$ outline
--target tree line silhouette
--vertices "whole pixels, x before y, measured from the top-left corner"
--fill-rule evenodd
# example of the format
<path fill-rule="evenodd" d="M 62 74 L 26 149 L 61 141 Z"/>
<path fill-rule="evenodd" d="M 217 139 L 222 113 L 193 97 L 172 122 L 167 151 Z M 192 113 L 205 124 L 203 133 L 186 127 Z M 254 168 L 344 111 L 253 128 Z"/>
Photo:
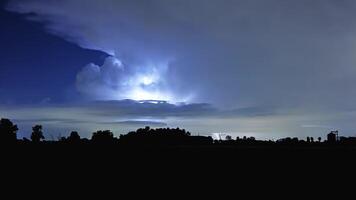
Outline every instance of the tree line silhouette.
<path fill-rule="evenodd" d="M 225 138 L 214 139 L 209 136 L 193 136 L 188 130 L 177 128 L 162 128 L 152 129 L 147 126 L 117 137 L 109 130 L 99 130 L 93 133 L 90 139 L 85 138 L 81 138 L 77 131 L 72 131 L 68 137 L 62 137 L 55 141 L 46 141 L 43 131 L 43 127 L 40 125 L 36 125 L 32 127 L 31 140 L 24 138 L 21 140 L 17 139 L 17 133 L 18 129 L 17 125 L 12 122 L 8 119 L 0 119 L 0 143 L 3 144 L 26 143 L 37 144 L 114 144 L 125 146 L 140 146 L 144 145 L 155 146 L 194 145 L 212 145 L 215 147 L 230 145 L 229 146 L 272 146 L 281 145 L 294 146 L 298 145 L 307 146 L 313 146 L 317 145 L 321 146 L 340 145 L 351 145 L 356 147 L 356 137 L 339 137 L 338 131 L 332 131 L 327 136 L 327 140 L 322 141 L 321 137 L 319 137 L 315 141 L 313 137 L 307 137 L 306 140 L 301 140 L 296 137 L 292 138 L 290 137 L 279 139 L 275 141 L 269 140 L 257 140 L 253 137 L 238 137 L 234 140 L 231 135 L 226 135 Z"/>

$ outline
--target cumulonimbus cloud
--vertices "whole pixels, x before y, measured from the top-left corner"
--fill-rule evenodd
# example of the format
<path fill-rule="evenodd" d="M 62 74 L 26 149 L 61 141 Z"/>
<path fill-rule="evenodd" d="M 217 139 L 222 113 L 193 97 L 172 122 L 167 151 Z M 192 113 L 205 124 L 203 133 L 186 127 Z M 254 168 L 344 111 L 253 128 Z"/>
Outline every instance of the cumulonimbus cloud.
<path fill-rule="evenodd" d="M 167 72 L 164 65 L 135 66 L 125 65 L 115 57 L 109 56 L 105 60 L 102 66 L 91 63 L 86 66 L 77 74 L 76 81 L 76 86 L 79 92 L 95 100 L 115 100 L 122 99 L 145 100 L 155 100 L 176 101 L 180 98 L 174 96 L 174 95 L 169 89 L 166 78 L 166 74 Z"/>
<path fill-rule="evenodd" d="M 99 98 L 108 99 L 113 88 L 118 87 L 117 93 L 126 93 L 126 89 L 120 85 L 112 84 L 111 79 L 123 79 L 136 73 L 126 73 L 127 69 L 150 68 L 148 63 L 166 62 L 164 80 L 163 86 L 180 98 L 186 96 L 187 91 L 195 93 L 194 101 L 215 103 L 220 106 L 236 106 L 240 107 L 265 104 L 286 107 L 298 107 L 305 110 L 316 108 L 324 110 L 334 107 L 342 109 L 355 107 L 356 90 L 348 86 L 356 84 L 355 56 L 356 14 L 356 1 L 295 0 L 273 0 L 269 1 L 259 0 L 207 0 L 181 1 L 151 0 L 147 1 L 133 0 L 60 0 L 11 0 L 8 5 L 8 10 L 29 15 L 30 19 L 44 22 L 48 31 L 86 48 L 100 50 L 112 55 L 124 63 L 124 69 L 107 69 L 99 63 L 88 65 L 78 74 L 77 85 L 81 92 Z M 111 77 L 102 73 L 114 70 L 117 77 Z M 110 80 L 108 85 L 103 79 Z"/>

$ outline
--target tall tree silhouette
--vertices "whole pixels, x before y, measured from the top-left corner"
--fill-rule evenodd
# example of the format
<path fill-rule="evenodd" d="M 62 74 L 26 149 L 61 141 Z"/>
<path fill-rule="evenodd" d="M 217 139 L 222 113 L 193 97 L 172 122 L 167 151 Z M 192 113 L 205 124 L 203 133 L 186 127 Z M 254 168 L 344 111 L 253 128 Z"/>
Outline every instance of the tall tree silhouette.
<path fill-rule="evenodd" d="M 45 139 L 44 135 L 43 137 L 42 126 L 40 125 L 34 125 L 36 126 L 32 127 L 32 131 L 33 129 L 31 136 L 31 140 L 34 142 L 39 142 L 43 139 Z"/>
<path fill-rule="evenodd" d="M 81 140 L 80 136 L 77 131 L 73 131 L 69 134 L 71 135 L 67 138 L 68 142 L 76 143 L 80 141 Z"/>
<path fill-rule="evenodd" d="M 0 122 L 0 142 L 12 142 L 17 140 L 17 133 L 18 129 L 17 125 L 15 125 L 8 119 L 1 119 Z"/>

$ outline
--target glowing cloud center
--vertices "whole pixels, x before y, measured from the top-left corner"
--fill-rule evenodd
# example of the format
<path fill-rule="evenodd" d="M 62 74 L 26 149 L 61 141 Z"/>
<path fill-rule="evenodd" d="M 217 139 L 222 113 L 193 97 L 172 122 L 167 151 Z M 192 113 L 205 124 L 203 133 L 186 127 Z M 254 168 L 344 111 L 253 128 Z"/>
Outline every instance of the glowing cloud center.
<path fill-rule="evenodd" d="M 167 84 L 164 79 L 165 69 L 164 67 L 160 67 L 148 65 L 142 68 L 136 68 L 134 73 L 129 75 L 126 80 L 123 84 L 125 87 L 127 92 L 124 92 L 124 95 L 122 95 L 122 91 L 117 91 L 121 98 L 124 98 L 136 100 L 156 100 L 169 101 L 173 101 L 174 99 L 171 94 L 171 93 L 167 88 Z"/>
<path fill-rule="evenodd" d="M 185 102 L 188 100 L 177 97 L 174 93 L 173 87 L 170 87 L 170 81 L 167 79 L 168 75 L 168 63 L 158 64 L 128 65 L 124 65 L 119 59 L 113 56 L 109 56 L 105 60 L 102 66 L 91 63 L 86 66 L 77 74 L 76 85 L 79 92 L 95 99 L 104 100 L 115 100 L 130 99 L 139 101 L 144 100 L 149 100 L 166 101 L 172 103 L 181 102 Z"/>
<path fill-rule="evenodd" d="M 169 95 L 167 91 L 164 91 L 162 84 L 163 84 L 161 79 L 158 73 L 154 73 L 150 74 L 139 74 L 134 77 L 133 78 L 135 84 L 132 85 L 130 91 L 127 95 L 129 99 L 138 100 L 158 100 L 171 101 L 172 97 Z"/>

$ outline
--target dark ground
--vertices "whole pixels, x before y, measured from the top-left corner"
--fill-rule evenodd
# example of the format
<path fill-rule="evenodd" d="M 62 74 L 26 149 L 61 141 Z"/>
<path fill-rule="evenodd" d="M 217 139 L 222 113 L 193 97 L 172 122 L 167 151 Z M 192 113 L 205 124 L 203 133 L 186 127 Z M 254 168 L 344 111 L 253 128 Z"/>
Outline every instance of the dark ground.
<path fill-rule="evenodd" d="M 261 195 L 265 198 L 270 195 L 274 197 L 282 192 L 287 192 L 290 198 L 299 195 L 309 197 L 308 193 L 321 194 L 338 193 L 340 189 L 351 191 L 348 187 L 355 187 L 355 170 L 356 148 L 352 147 L 279 147 L 247 146 L 241 147 L 224 145 L 216 147 L 208 146 L 142 147 L 120 147 L 116 145 L 96 145 L 92 144 L 78 145 L 69 145 L 27 144 L 27 145 L 1 146 L 1 161 L 2 181 L 6 180 L 7 185 L 18 189 L 19 194 L 27 194 L 47 192 L 70 199 L 69 193 L 92 195 L 99 193 L 98 199 L 106 199 L 111 193 L 118 197 L 128 192 L 132 197 L 158 195 L 169 199 L 174 198 L 184 199 L 191 197 L 201 198 L 207 196 L 219 199 L 226 195 L 232 195 L 237 198 L 246 193 L 252 197 Z M 335 185 L 341 187 L 336 189 Z M 195 195 L 191 196 L 192 191 Z"/>

